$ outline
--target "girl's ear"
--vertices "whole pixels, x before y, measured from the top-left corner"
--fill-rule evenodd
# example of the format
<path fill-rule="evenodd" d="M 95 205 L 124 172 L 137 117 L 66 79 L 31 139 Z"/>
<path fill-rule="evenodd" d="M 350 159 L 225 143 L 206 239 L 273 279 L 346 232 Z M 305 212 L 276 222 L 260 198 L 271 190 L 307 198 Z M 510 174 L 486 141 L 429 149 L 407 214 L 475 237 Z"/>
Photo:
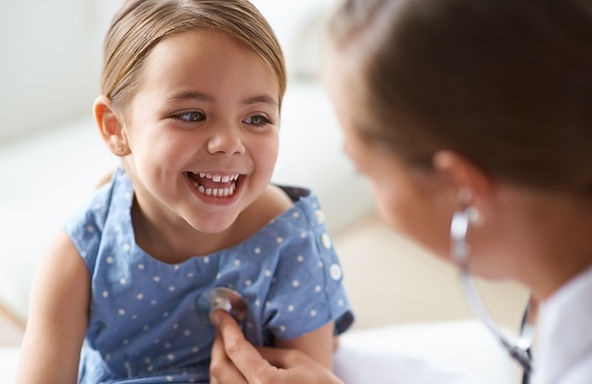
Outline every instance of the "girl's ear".
<path fill-rule="evenodd" d="M 122 157 L 129 155 L 131 152 L 128 145 L 126 136 L 123 128 L 124 124 L 113 109 L 110 99 L 103 95 L 101 95 L 94 101 L 93 109 L 96 122 L 102 137 L 111 152 L 117 156 Z"/>
<path fill-rule="evenodd" d="M 448 185 L 452 187 L 454 193 L 455 199 L 459 199 L 462 194 L 468 194 L 470 199 L 469 204 L 482 212 L 487 212 L 494 204 L 495 190 L 496 184 L 493 178 L 480 167 L 476 164 L 462 155 L 452 151 L 446 150 L 442 150 L 433 155 L 432 163 L 435 170 L 446 179 Z"/>

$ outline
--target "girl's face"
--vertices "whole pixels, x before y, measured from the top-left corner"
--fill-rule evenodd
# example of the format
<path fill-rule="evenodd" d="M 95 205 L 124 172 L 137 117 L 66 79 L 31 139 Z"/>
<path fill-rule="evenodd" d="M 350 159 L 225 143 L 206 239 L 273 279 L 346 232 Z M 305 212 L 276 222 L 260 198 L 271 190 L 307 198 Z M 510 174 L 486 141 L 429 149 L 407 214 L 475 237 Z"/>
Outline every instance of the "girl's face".
<path fill-rule="evenodd" d="M 134 182 L 137 199 L 144 213 L 161 222 L 188 223 L 196 230 L 209 233 L 221 232 L 232 225 L 240 213 L 260 196 L 269 184 L 277 157 L 279 114 L 278 100 L 279 86 L 273 71 L 254 53 L 220 32 L 197 30 L 175 35 L 158 43 L 149 54 L 139 77 L 139 89 L 124 110 L 124 130 L 131 154 L 126 159 L 126 165 Z"/>

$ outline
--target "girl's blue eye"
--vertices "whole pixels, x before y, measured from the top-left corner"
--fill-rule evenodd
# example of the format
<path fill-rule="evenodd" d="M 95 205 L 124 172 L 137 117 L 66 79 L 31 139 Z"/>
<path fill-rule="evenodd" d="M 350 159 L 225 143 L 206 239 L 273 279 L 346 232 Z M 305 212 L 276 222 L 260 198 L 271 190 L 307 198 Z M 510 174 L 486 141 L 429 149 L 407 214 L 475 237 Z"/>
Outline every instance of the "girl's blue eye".
<path fill-rule="evenodd" d="M 271 124 L 271 121 L 266 117 L 262 115 L 252 115 L 254 116 L 250 116 L 243 120 L 243 123 L 252 125 L 257 126 L 262 126 L 267 124 Z"/>
<path fill-rule="evenodd" d="M 205 114 L 201 112 L 197 111 L 193 111 L 191 112 L 186 112 L 175 115 L 174 118 L 180 120 L 187 122 L 197 122 L 205 120 Z"/>

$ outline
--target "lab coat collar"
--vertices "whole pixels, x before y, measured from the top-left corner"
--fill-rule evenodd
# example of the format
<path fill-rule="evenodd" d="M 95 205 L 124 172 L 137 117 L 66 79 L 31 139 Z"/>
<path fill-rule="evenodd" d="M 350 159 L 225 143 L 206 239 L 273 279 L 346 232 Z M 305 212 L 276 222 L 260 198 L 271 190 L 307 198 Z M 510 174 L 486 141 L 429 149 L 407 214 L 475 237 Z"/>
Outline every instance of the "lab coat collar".
<path fill-rule="evenodd" d="M 540 320 L 534 358 L 535 370 L 535 383 L 556 383 L 585 356 L 592 350 L 592 333 L 590 329 L 590 319 L 592 319 L 592 266 L 564 285 L 543 303 Z"/>

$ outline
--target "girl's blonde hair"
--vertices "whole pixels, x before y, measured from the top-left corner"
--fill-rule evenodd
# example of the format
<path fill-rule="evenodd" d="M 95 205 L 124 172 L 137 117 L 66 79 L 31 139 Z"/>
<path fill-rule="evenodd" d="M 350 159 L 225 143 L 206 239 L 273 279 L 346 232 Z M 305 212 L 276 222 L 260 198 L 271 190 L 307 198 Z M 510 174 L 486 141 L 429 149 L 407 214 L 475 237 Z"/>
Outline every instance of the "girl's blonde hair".
<path fill-rule="evenodd" d="M 590 0 L 347 0 L 335 14 L 330 25 L 330 35 L 336 50 L 347 55 L 345 59 L 355 64 L 357 80 L 361 104 L 355 115 L 361 136 L 389 148 L 413 165 L 430 169 L 434 153 L 445 148 L 462 154 L 493 176 L 506 181 L 534 187 L 559 189 L 592 195 L 592 8 Z"/>
<path fill-rule="evenodd" d="M 176 34 L 197 29 L 208 29 L 224 33 L 254 52 L 275 72 L 279 86 L 278 101 L 280 105 L 286 88 L 286 74 L 284 58 L 279 44 L 269 24 L 256 8 L 246 0 L 127 0 L 113 19 L 104 41 L 104 60 L 101 83 L 102 94 L 110 99 L 114 107 L 122 107 L 136 91 L 140 72 L 144 61 L 152 48 L 160 41 Z"/>

